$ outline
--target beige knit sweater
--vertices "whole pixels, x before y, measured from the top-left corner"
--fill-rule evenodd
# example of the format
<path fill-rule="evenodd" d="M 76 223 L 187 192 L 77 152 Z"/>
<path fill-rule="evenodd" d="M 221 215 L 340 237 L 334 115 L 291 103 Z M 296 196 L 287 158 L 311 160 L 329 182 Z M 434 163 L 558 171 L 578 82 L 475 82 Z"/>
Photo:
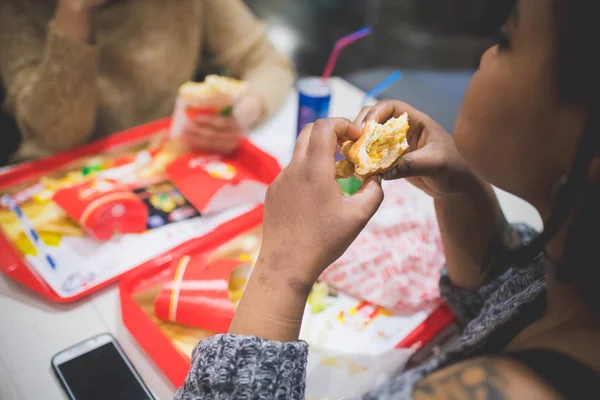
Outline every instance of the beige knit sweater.
<path fill-rule="evenodd" d="M 262 96 L 267 116 L 283 102 L 294 78 L 292 65 L 287 58 L 277 52 L 267 39 L 266 30 L 241 0 L 127 0 L 96 9 L 93 15 L 95 45 L 91 45 L 64 37 L 54 30 L 52 21 L 56 2 L 51 0 L 0 0 L 0 70 L 7 93 L 4 106 L 16 119 L 24 138 L 22 145 L 13 156 L 13 160 L 36 158 L 155 119 L 171 115 L 178 86 L 193 77 L 205 54 L 210 55 L 213 62 L 226 67 L 231 75 L 248 81 L 252 89 Z"/>

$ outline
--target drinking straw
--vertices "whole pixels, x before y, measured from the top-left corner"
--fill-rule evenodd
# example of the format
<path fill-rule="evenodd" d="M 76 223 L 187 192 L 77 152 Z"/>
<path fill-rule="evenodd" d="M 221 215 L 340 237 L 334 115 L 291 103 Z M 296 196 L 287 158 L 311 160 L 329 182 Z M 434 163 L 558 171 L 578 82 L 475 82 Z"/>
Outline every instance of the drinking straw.
<path fill-rule="evenodd" d="M 346 46 L 370 34 L 371 32 L 371 27 L 365 27 L 353 33 L 343 37 L 337 40 L 334 45 L 332 52 L 328 60 L 324 71 L 322 75 L 322 80 L 325 81 L 331 76 L 339 55 L 342 49 Z"/>
<path fill-rule="evenodd" d="M 369 99 L 377 97 L 380 94 L 386 89 L 399 79 L 401 78 L 402 74 L 399 70 L 393 73 L 385 79 L 379 84 L 365 94 L 362 100 L 361 105 L 362 109 L 366 104 Z"/>
<path fill-rule="evenodd" d="M 10 195 L 6 194 L 1 198 L 0 203 L 11 210 L 17 217 L 22 227 L 25 234 L 31 242 L 38 254 L 44 257 L 52 269 L 55 270 L 57 265 L 53 258 L 49 255 L 45 245 L 31 222 L 26 216 L 21 209 Z"/>

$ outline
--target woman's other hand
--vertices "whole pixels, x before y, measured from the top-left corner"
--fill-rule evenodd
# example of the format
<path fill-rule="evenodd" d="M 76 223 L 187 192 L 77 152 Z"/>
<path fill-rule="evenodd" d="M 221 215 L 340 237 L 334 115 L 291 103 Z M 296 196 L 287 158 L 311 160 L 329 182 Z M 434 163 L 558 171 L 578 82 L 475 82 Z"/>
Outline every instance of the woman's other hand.
<path fill-rule="evenodd" d="M 244 128 L 248 130 L 255 127 L 262 119 L 266 111 L 265 101 L 263 97 L 257 94 L 248 94 L 240 99 L 236 104 L 233 111 L 233 116 Z"/>
<path fill-rule="evenodd" d="M 339 118 L 318 121 L 305 127 L 299 136 L 291 163 L 282 172 L 269 187 L 266 198 L 263 225 L 263 240 L 259 257 L 230 327 L 230 333 L 254 336 L 280 341 L 292 341 L 297 340 L 308 295 L 315 281 L 328 266 L 342 255 L 377 210 L 384 198 L 379 179 L 374 177 L 367 180 L 357 193 L 349 197 L 343 194 L 335 178 L 335 153 L 338 143 L 359 138 L 360 132 L 356 126 L 347 120 Z"/>
<path fill-rule="evenodd" d="M 489 265 L 492 240 L 505 232 L 506 223 L 492 187 L 476 177 L 457 150 L 453 139 L 439 124 L 423 113 L 400 101 L 388 100 L 379 103 L 369 110 L 363 110 L 356 122 L 375 120 L 382 122 L 408 112 L 410 127 L 407 136 L 410 151 L 402 157 L 398 166 L 384 174 L 384 179 L 396 179 L 405 177 L 416 186 L 433 197 L 438 222 L 442 238 L 446 260 L 446 268 L 451 281 L 456 286 L 475 290 L 484 283 L 487 275 L 483 266 Z"/>
<path fill-rule="evenodd" d="M 294 281 L 298 288 L 308 290 L 325 269 L 342 255 L 377 210 L 383 199 L 380 180 L 375 177 L 366 180 L 360 190 L 352 196 L 345 196 L 335 178 L 335 154 L 338 142 L 358 139 L 360 132 L 354 124 L 343 118 L 331 118 L 307 125 L 302 131 L 297 141 L 292 161 L 275 180 L 268 189 L 265 205 L 263 242 L 258 264 L 269 266 L 273 275 L 277 276 L 278 271 Z"/>
<path fill-rule="evenodd" d="M 453 138 L 435 121 L 425 114 L 405 103 L 394 100 L 387 100 L 377 103 L 374 107 L 364 109 L 354 122 L 358 125 L 373 120 L 382 124 L 391 118 L 399 116 L 406 112 L 409 117 L 410 128 L 407 134 L 407 140 L 409 144 L 409 151 L 400 160 L 398 165 L 384 174 L 383 178 L 387 180 L 406 178 L 414 185 L 435 198 L 440 198 L 450 194 L 465 192 L 476 179 L 470 169 L 457 151 Z"/>

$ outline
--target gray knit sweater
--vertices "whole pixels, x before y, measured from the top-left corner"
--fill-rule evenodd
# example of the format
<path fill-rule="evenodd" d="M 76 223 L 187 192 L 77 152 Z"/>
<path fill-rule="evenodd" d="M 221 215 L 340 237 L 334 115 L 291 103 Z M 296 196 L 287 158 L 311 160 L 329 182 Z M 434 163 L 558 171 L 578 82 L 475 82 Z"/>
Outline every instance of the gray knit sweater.
<path fill-rule="evenodd" d="M 517 269 L 505 266 L 498 276 L 476 291 L 466 291 L 453 286 L 444 272 L 441 277 L 440 286 L 442 295 L 453 310 L 457 318 L 465 327 L 459 340 L 454 347 L 423 365 L 403 373 L 372 392 L 361 397 L 365 399 L 410 399 L 414 384 L 427 375 L 439 369 L 473 356 L 501 351 L 502 343 L 506 342 L 517 332 L 543 311 L 543 301 L 539 301 L 545 293 L 543 261 L 540 256 L 529 267 Z M 175 395 L 175 400 L 210 399 L 226 400 L 235 399 L 276 399 L 287 400 L 304 398 L 308 345 L 303 341 L 284 343 L 264 340 L 259 338 L 234 335 L 217 335 L 200 342 L 193 352 L 191 368 L 184 385 Z M 528 241 L 534 232 L 522 224 L 514 227 L 520 241 Z"/>

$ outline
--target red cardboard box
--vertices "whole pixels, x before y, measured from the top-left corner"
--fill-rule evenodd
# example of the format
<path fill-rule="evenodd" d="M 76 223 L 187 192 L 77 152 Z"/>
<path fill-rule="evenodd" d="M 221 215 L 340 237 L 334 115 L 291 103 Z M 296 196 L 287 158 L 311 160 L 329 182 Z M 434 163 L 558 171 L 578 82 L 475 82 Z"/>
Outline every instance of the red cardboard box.
<path fill-rule="evenodd" d="M 97 239 L 104 241 L 109 239 L 116 233 L 122 234 L 143 232 L 146 228 L 148 213 L 147 209 L 142 200 L 126 187 L 114 181 L 106 179 L 93 179 L 85 183 L 59 190 L 52 198 L 65 210 L 69 216 L 80 223 L 88 233 Z"/>

